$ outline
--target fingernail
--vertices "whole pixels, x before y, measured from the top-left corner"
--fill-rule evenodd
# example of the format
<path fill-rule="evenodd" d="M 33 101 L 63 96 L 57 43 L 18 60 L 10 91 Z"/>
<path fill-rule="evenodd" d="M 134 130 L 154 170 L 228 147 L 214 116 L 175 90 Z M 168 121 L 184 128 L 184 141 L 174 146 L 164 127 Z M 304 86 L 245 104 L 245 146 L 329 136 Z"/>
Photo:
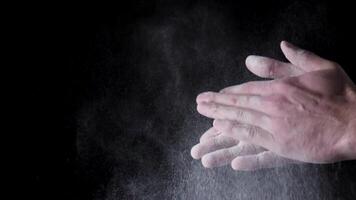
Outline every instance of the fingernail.
<path fill-rule="evenodd" d="M 206 168 L 213 168 L 213 159 L 212 161 L 211 157 L 209 157 L 205 155 L 201 158 L 202 165 Z"/>
<path fill-rule="evenodd" d="M 297 47 L 291 43 L 284 40 L 283 39 L 282 44 L 288 48 L 295 49 L 297 49 Z"/>
<path fill-rule="evenodd" d="M 195 147 L 192 147 L 191 152 L 191 156 L 195 159 L 200 159 L 199 150 L 197 145 L 193 146 Z"/>
<path fill-rule="evenodd" d="M 231 165 L 232 169 L 236 171 L 240 170 L 238 163 L 237 165 L 236 162 L 232 162 Z"/>
<path fill-rule="evenodd" d="M 198 104 L 202 102 L 202 99 L 204 99 L 204 94 L 202 93 L 200 94 L 196 97 L 196 103 L 198 103 Z"/>
<path fill-rule="evenodd" d="M 248 66 L 255 66 L 260 64 L 260 63 L 263 58 L 262 56 L 253 55 L 249 55 L 246 59 L 245 63 L 247 67 Z"/>
<path fill-rule="evenodd" d="M 204 92 L 200 94 L 199 94 L 196 99 L 196 102 L 199 103 L 209 100 L 210 96 L 211 96 L 211 92 Z"/>
<path fill-rule="evenodd" d="M 197 111 L 202 114 L 203 113 L 205 112 L 204 109 L 206 110 L 207 103 L 203 102 L 199 103 L 198 103 L 197 107 Z"/>

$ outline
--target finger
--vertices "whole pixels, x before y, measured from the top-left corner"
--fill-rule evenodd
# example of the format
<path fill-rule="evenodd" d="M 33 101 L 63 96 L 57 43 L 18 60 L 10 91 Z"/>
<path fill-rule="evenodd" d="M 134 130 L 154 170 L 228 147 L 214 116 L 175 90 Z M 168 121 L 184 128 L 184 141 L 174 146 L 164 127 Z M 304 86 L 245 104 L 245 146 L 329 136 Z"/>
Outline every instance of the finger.
<path fill-rule="evenodd" d="M 328 60 L 324 59 L 309 51 L 300 48 L 288 42 L 284 41 L 282 41 L 280 45 L 282 51 L 287 59 L 294 65 L 298 67 L 302 70 L 306 72 L 314 71 L 319 70 L 326 69 L 330 69 L 334 67 L 334 63 Z"/>
<path fill-rule="evenodd" d="M 207 117 L 215 119 L 230 120 L 236 121 L 240 123 L 243 123 L 258 126 L 265 126 L 271 122 L 270 117 L 266 114 L 258 111 L 230 106 L 226 106 L 221 104 L 213 103 L 207 103 L 203 102 L 203 103 L 198 104 L 197 109 L 199 113 Z"/>
<path fill-rule="evenodd" d="M 260 77 L 265 78 L 280 78 L 293 76 L 297 76 L 303 74 L 303 71 L 297 67 L 292 64 L 279 61 L 271 58 L 259 56 L 251 55 L 247 57 L 245 62 L 248 69 L 253 73 Z"/>
<path fill-rule="evenodd" d="M 200 137 L 200 143 L 201 143 L 209 139 L 217 136 L 221 134 L 221 132 L 220 132 L 213 127 L 209 129 Z"/>
<path fill-rule="evenodd" d="M 289 164 L 298 163 L 298 161 L 296 161 L 281 157 L 274 153 L 270 151 L 265 151 L 256 155 L 252 155 L 242 156 L 236 157 L 231 163 L 231 167 L 235 170 L 247 171 L 251 171 L 265 168 L 269 168 L 285 166 Z"/>
<path fill-rule="evenodd" d="M 232 147 L 218 150 L 207 154 L 202 157 L 202 163 L 204 167 L 209 168 L 217 167 L 222 166 L 229 164 L 232 160 L 238 156 L 242 156 L 256 154 L 266 150 L 265 149 L 251 144 L 243 143 L 242 142 L 237 145 Z"/>
<path fill-rule="evenodd" d="M 252 81 L 238 85 L 232 86 L 225 88 L 220 91 L 222 93 L 242 94 L 259 95 L 267 95 L 272 93 L 273 91 L 271 87 L 271 82 L 272 84 L 273 80 L 269 80 L 267 81 Z"/>
<path fill-rule="evenodd" d="M 197 103 L 209 102 L 221 104 L 229 106 L 248 108 L 256 110 L 263 111 L 266 107 L 267 106 L 263 105 L 264 102 L 261 96 L 257 95 L 240 95 L 224 93 L 209 92 L 205 92 L 200 94 L 199 94 L 197 98 Z"/>
<path fill-rule="evenodd" d="M 239 143 L 238 142 L 238 141 L 230 137 L 219 135 L 219 136 L 211 138 L 205 141 L 194 146 L 191 150 L 191 156 L 195 159 L 199 159 L 204 155 L 213 151 L 215 151 L 219 149 L 226 148 L 233 146 Z"/>
<path fill-rule="evenodd" d="M 229 137 L 235 138 L 237 140 L 260 146 L 273 151 L 276 145 L 275 144 L 273 135 L 269 132 L 259 127 L 245 124 L 236 123 L 232 121 L 226 120 L 214 120 L 214 122 L 213 127 L 222 132 L 222 135 Z"/>

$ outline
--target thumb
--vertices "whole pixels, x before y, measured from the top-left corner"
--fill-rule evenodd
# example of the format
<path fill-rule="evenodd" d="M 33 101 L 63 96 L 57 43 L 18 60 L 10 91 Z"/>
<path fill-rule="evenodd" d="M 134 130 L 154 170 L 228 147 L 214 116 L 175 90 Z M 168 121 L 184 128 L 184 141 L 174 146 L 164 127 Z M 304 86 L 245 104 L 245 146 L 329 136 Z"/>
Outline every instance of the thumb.
<path fill-rule="evenodd" d="M 291 63 L 299 68 L 304 71 L 307 72 L 319 70 L 330 69 L 334 67 L 335 65 L 333 62 L 326 59 L 322 58 L 315 54 L 309 51 L 300 48 L 288 42 L 284 41 L 282 41 L 280 45 L 281 49 L 285 56 Z"/>
<path fill-rule="evenodd" d="M 298 75 L 303 74 L 303 71 L 299 68 L 292 64 L 279 61 L 271 58 L 259 56 L 251 55 L 247 57 L 245 62 L 247 67 L 251 72 L 260 77 L 265 78 L 271 78 L 275 79 L 293 76 L 297 76 Z"/>

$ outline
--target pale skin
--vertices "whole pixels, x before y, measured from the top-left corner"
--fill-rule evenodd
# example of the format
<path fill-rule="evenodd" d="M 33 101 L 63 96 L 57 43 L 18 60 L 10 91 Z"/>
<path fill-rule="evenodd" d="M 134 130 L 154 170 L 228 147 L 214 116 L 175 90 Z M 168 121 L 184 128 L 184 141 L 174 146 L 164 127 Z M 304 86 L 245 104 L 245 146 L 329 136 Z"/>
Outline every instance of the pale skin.
<path fill-rule="evenodd" d="M 192 157 L 201 160 L 204 167 L 211 168 L 231 164 L 232 169 L 249 171 L 264 168 L 269 168 L 298 163 L 330 163 L 339 161 L 356 159 L 356 86 L 338 64 L 320 57 L 308 51 L 299 48 L 282 40 L 281 45 L 282 51 L 289 62 L 283 62 L 270 58 L 258 56 L 249 56 L 246 60 L 246 66 L 250 71 L 258 76 L 266 78 L 270 78 L 274 80 L 249 82 L 239 85 L 228 87 L 218 92 L 205 92 L 197 96 L 197 109 L 199 113 L 209 118 L 214 119 L 213 126 L 202 135 L 199 143 L 192 148 L 191 153 Z"/>

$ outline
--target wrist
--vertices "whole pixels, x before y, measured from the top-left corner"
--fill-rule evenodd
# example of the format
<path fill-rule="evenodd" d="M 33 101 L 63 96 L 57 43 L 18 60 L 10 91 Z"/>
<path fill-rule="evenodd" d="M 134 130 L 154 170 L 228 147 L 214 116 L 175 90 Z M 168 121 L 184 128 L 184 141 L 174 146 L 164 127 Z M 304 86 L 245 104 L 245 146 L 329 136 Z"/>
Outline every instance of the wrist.
<path fill-rule="evenodd" d="M 356 119 L 354 120 L 352 120 L 348 127 L 347 135 L 345 143 L 345 153 L 346 151 L 345 158 L 348 160 L 352 160 L 356 159 Z"/>
<path fill-rule="evenodd" d="M 356 90 L 349 90 L 348 95 L 348 102 L 346 106 L 345 104 L 344 110 L 345 110 L 344 114 L 346 114 L 346 120 L 345 129 L 343 129 L 344 133 L 344 135 L 340 141 L 337 145 L 336 151 L 338 156 L 337 155 L 337 160 L 355 160 L 356 158 Z"/>
<path fill-rule="evenodd" d="M 348 133 L 350 142 L 349 145 L 351 155 L 351 159 L 356 159 L 356 103 L 355 101 L 352 118 L 349 124 Z"/>
<path fill-rule="evenodd" d="M 351 160 L 356 159 L 356 91 L 354 90 L 352 90 L 352 92 L 348 108 L 348 120 L 345 143 L 346 159 Z"/>

